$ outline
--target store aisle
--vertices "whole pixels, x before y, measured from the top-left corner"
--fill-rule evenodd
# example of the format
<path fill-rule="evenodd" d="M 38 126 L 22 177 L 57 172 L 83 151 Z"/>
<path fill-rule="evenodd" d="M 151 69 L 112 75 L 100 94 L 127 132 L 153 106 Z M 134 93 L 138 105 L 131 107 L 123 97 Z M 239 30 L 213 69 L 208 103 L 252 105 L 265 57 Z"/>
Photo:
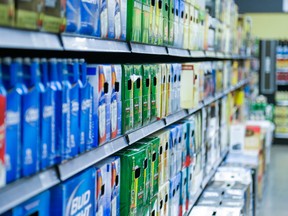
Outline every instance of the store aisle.
<path fill-rule="evenodd" d="M 287 216 L 288 212 L 288 171 L 287 167 L 288 163 L 288 145 L 286 146 L 280 145 L 282 146 L 273 146 L 271 153 L 271 162 L 270 166 L 267 180 L 266 185 L 267 187 L 264 192 L 264 197 L 263 201 L 258 209 L 258 216 Z"/>

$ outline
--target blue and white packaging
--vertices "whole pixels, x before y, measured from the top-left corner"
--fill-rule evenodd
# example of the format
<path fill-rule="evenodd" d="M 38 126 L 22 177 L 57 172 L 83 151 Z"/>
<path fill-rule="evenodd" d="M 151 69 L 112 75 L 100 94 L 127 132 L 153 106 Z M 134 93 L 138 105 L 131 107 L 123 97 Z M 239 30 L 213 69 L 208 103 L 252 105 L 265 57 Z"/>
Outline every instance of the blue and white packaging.
<path fill-rule="evenodd" d="M 14 208 L 8 212 L 3 215 L 8 216 L 28 216 L 32 215 L 45 216 L 49 216 L 50 214 L 50 192 L 48 191 L 46 191 L 26 201 Z"/>
<path fill-rule="evenodd" d="M 70 139 L 70 114 L 71 116 L 70 109 L 70 97 L 71 85 L 68 79 L 67 60 L 61 60 L 59 59 L 57 63 L 55 59 L 50 59 L 50 73 L 52 73 L 54 78 L 53 79 L 59 90 L 56 97 L 58 102 L 60 103 L 56 103 L 56 131 L 57 135 L 56 146 L 56 163 L 60 163 L 60 162 L 69 158 L 71 154 Z M 59 74 L 59 79 L 57 75 L 57 74 Z M 56 68 L 55 67 L 56 64 Z"/>
<path fill-rule="evenodd" d="M 177 128 L 172 126 L 170 127 L 168 127 L 169 133 L 169 164 L 170 174 L 169 178 L 173 178 L 176 174 L 177 173 L 176 166 L 176 160 L 177 162 L 176 155 L 176 146 L 178 141 L 177 138 Z"/>
<path fill-rule="evenodd" d="M 99 136 L 98 119 L 98 103 L 99 105 L 98 98 L 98 94 L 99 76 L 98 65 L 88 65 L 87 68 L 87 79 L 92 88 L 93 99 L 92 104 L 92 131 L 93 143 L 91 147 L 96 147 L 99 145 L 99 141 L 98 134 Z"/>
<path fill-rule="evenodd" d="M 183 48 L 184 32 L 184 24 L 185 16 L 184 18 L 185 14 L 185 0 L 179 0 L 180 4 L 179 5 L 179 44 L 180 48 Z"/>
<path fill-rule="evenodd" d="M 176 136 L 176 170 L 177 173 L 180 172 L 183 167 L 184 158 L 186 158 L 184 154 L 186 147 L 184 139 L 183 129 L 183 125 L 181 124 L 175 124 L 174 127 L 175 127 L 177 131 Z"/>
<path fill-rule="evenodd" d="M 178 214 L 184 216 L 186 212 L 186 208 L 187 192 L 187 168 L 183 168 L 185 169 L 182 169 L 181 173 L 181 177 L 180 194 L 180 214 Z"/>
<path fill-rule="evenodd" d="M 81 81 L 79 78 L 79 64 L 78 60 L 71 61 L 73 60 L 71 59 L 70 58 L 67 62 L 68 76 L 70 84 L 71 82 L 70 97 L 70 113 L 71 111 L 70 118 L 70 149 L 71 147 L 70 157 L 75 157 L 78 153 L 80 142 L 79 130 L 80 124 L 79 126 L 80 113 L 79 96 L 80 90 L 83 86 Z"/>
<path fill-rule="evenodd" d="M 106 158 L 104 161 L 111 164 L 111 216 L 116 216 L 120 215 L 120 158 L 117 156 L 113 156 Z"/>
<path fill-rule="evenodd" d="M 48 64 L 46 58 L 41 60 L 40 68 L 38 68 L 39 72 L 37 72 L 42 85 L 43 90 L 41 91 L 40 98 L 40 150 L 39 155 L 40 165 L 40 169 L 44 169 L 54 164 L 55 156 L 55 131 L 53 131 L 55 128 L 55 119 L 56 115 L 55 108 L 55 99 L 52 94 L 53 92 L 48 81 Z"/>
<path fill-rule="evenodd" d="M 193 206 L 193 202 L 192 204 L 194 196 L 193 185 L 193 173 L 194 175 L 193 170 L 194 168 L 192 164 L 191 165 L 187 167 L 187 180 L 188 178 L 187 185 L 187 193 L 186 197 L 187 201 L 186 205 L 187 209 L 191 209 Z"/>
<path fill-rule="evenodd" d="M 127 0 L 120 0 L 120 6 L 121 22 L 121 35 L 120 39 L 125 41 L 126 40 L 127 28 Z M 119 26 L 118 25 L 115 21 L 115 26 Z M 117 28 L 119 27 L 115 27 L 115 29 Z"/>
<path fill-rule="evenodd" d="M 103 216 L 110 215 L 111 211 L 111 163 L 104 160 L 104 161 L 101 162 L 95 165 L 96 175 L 95 190 L 96 188 L 95 199 L 95 204 L 96 202 L 95 211 L 95 215 Z"/>
<path fill-rule="evenodd" d="M 179 33 L 180 25 L 180 0 L 174 0 L 174 46 L 178 47 L 179 49 L 180 47 L 180 41 L 179 43 L 180 35 L 180 31 Z"/>
<path fill-rule="evenodd" d="M 97 6 L 97 1 L 95 0 L 80 0 L 80 26 L 79 33 L 81 34 L 90 35 L 94 33 L 95 29 L 94 30 L 95 24 L 95 16 L 96 8 L 99 4 Z"/>
<path fill-rule="evenodd" d="M 7 92 L 6 117 L 6 148 L 5 155 L 6 177 L 6 184 L 14 181 L 20 177 L 21 145 L 22 147 L 21 136 L 21 106 L 23 98 L 23 95 L 27 93 L 27 89 L 25 85 L 23 85 L 22 79 L 17 78 L 23 74 L 17 72 L 21 66 L 21 62 L 17 61 L 12 62 L 12 58 L 4 58 L 2 63 L 3 84 Z"/>
<path fill-rule="evenodd" d="M 121 65 L 112 65 L 112 85 L 111 104 L 111 139 L 121 135 L 122 129 L 121 131 L 122 117 L 122 103 L 121 99 L 122 91 L 122 69 Z"/>
<path fill-rule="evenodd" d="M 62 146 L 63 148 L 62 131 L 61 127 L 62 123 L 61 121 L 62 115 L 62 88 L 61 83 L 58 78 L 57 62 L 56 59 L 49 59 L 48 64 L 48 83 L 49 83 L 48 87 L 50 90 L 53 110 L 54 116 L 54 128 L 52 124 L 51 133 L 51 137 L 52 135 L 51 141 L 50 148 L 51 146 L 50 153 L 50 165 L 61 162 Z M 42 64 L 42 70 L 44 70 L 45 65 Z"/>
<path fill-rule="evenodd" d="M 40 111 L 40 94 L 44 89 L 43 85 L 40 82 L 40 77 L 36 75 L 39 73 L 39 61 L 35 60 L 31 61 L 29 58 L 25 58 L 23 64 L 23 80 L 28 90 L 27 94 L 24 95 L 22 106 L 22 155 L 21 159 L 22 163 L 22 167 L 21 172 L 22 176 L 27 176 L 31 175 L 35 173 L 39 170 L 39 162 L 40 130 L 40 117 L 39 119 Z"/>
<path fill-rule="evenodd" d="M 100 13 L 100 8 L 101 10 L 100 5 L 101 7 L 100 1 L 102 0 L 95 0 L 96 2 L 96 7 L 94 17 L 95 15 L 94 29 L 94 33 L 93 35 L 97 37 L 101 37 L 101 28 Z"/>
<path fill-rule="evenodd" d="M 169 204 L 169 209 L 170 207 L 169 214 L 170 216 L 179 215 L 180 203 L 180 192 L 181 176 L 181 172 L 180 172 L 168 181 L 170 181 Z"/>
<path fill-rule="evenodd" d="M 101 37 L 104 38 L 109 38 L 114 39 L 115 37 L 115 22 L 114 18 L 115 12 L 115 0 L 101 0 L 100 8 L 100 12 L 101 30 Z"/>
<path fill-rule="evenodd" d="M 121 0 L 115 0 L 115 4 L 114 21 L 114 25 L 115 35 L 115 39 L 118 39 L 118 41 L 121 37 L 122 30 L 121 15 Z"/>
<path fill-rule="evenodd" d="M 74 33 L 78 31 L 79 30 L 80 20 L 80 1 L 78 0 L 66 0 L 66 32 Z"/>
<path fill-rule="evenodd" d="M 182 163 L 181 169 L 187 166 L 190 162 L 188 157 L 187 156 L 187 146 L 189 142 L 189 138 L 188 123 L 185 121 L 180 121 L 178 125 L 178 136 L 181 136 L 182 134 L 182 140 L 180 148 L 182 149 L 182 151 L 181 156 L 182 154 L 181 165 Z M 181 127 L 183 128 L 180 128 Z"/>
<path fill-rule="evenodd" d="M 82 83 L 82 87 L 80 89 L 80 98 L 79 96 L 80 102 L 79 101 L 80 107 L 80 134 L 79 153 L 80 153 L 93 147 L 93 133 L 92 128 L 93 128 L 92 124 L 93 124 L 92 118 L 93 114 L 93 105 L 92 107 L 93 99 L 93 89 L 90 83 L 88 82 L 87 77 L 87 67 L 86 63 L 84 59 L 80 59 L 80 78 Z"/>
<path fill-rule="evenodd" d="M 94 168 L 90 168 L 85 171 L 75 176 L 56 186 L 51 189 L 51 200 L 50 207 L 51 215 L 56 216 L 66 215 L 69 216 L 76 215 L 95 216 L 94 210 L 95 206 L 94 193 L 95 195 L 95 188 L 96 174 Z"/>
<path fill-rule="evenodd" d="M 181 81 L 181 77 L 182 65 L 180 64 L 176 64 L 176 73 L 177 77 L 176 86 L 176 97 L 175 95 L 176 99 L 175 102 L 177 106 L 176 107 L 176 111 L 180 110 L 180 95 L 181 83 L 180 85 Z"/>

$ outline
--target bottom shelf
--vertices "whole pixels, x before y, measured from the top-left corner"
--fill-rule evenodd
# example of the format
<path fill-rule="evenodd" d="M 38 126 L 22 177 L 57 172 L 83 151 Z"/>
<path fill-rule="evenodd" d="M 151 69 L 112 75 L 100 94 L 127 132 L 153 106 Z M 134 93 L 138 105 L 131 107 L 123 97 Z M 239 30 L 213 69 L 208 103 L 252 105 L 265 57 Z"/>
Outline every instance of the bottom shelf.
<path fill-rule="evenodd" d="M 217 169 L 224 160 L 228 154 L 229 151 L 227 150 L 222 153 L 222 154 L 221 158 L 217 161 L 210 172 L 203 180 L 202 185 L 201 183 L 201 188 L 199 188 L 193 199 L 192 204 L 192 208 L 188 210 L 185 216 L 188 216 L 192 210 L 195 205 L 197 201 L 200 197 L 205 188 L 210 181 L 216 173 Z"/>

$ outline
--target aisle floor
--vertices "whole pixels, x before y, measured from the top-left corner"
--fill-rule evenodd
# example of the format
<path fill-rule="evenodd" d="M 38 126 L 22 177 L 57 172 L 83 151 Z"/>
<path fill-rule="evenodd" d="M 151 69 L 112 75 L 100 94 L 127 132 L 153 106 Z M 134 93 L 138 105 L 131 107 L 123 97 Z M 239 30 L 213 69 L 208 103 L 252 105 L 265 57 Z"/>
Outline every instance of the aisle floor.
<path fill-rule="evenodd" d="M 288 155 L 288 146 L 278 145 L 273 145 L 271 152 L 271 163 L 270 165 L 266 183 L 266 187 L 264 190 L 264 197 L 262 202 L 258 209 L 258 216 L 287 216 L 288 214 Z"/>

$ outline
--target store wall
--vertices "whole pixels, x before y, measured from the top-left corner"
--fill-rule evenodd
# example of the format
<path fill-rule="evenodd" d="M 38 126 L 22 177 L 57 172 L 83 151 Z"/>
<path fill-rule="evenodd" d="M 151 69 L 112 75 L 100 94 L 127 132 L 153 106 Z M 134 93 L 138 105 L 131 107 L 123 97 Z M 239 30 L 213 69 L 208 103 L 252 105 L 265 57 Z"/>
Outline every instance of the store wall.
<path fill-rule="evenodd" d="M 284 13 L 247 13 L 246 15 L 250 16 L 252 19 L 252 24 L 253 26 L 252 31 L 253 35 L 261 39 L 287 39 L 288 37 L 288 14 Z"/>

